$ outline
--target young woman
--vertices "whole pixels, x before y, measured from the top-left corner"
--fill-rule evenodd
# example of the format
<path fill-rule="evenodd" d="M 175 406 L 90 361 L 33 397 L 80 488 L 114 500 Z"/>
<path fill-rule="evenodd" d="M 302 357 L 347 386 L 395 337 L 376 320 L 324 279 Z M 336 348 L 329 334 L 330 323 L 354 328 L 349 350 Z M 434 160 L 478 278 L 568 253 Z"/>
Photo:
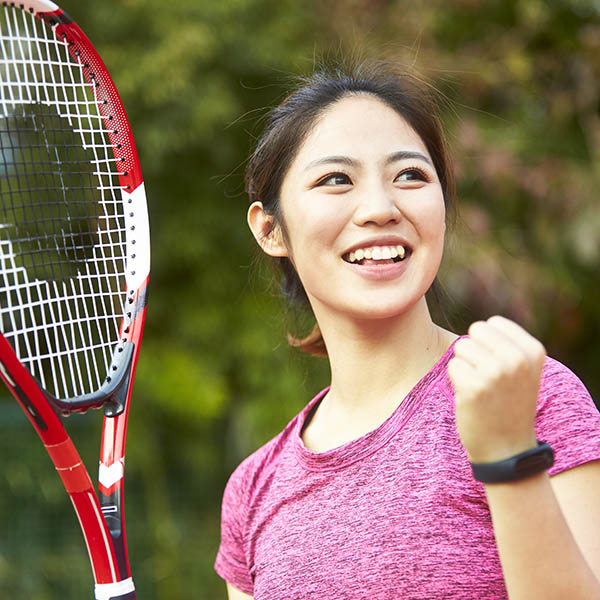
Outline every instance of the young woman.
<path fill-rule="evenodd" d="M 453 181 L 445 146 L 430 94 L 407 76 L 374 69 L 352 74 L 315 74 L 276 108 L 248 166 L 249 225 L 261 249 L 282 264 L 284 292 L 295 302 L 308 301 L 318 324 L 308 338 L 293 342 L 308 351 L 328 355 L 332 380 L 280 434 L 244 461 L 230 478 L 223 500 L 222 539 L 215 567 L 226 582 L 230 599 L 283 600 L 514 599 L 600 599 L 600 416 L 584 386 L 565 366 L 545 356 L 544 346 L 515 323 L 499 315 L 475 324 L 460 338 L 432 322 L 426 298 L 441 263 L 446 225 L 453 211 Z"/>

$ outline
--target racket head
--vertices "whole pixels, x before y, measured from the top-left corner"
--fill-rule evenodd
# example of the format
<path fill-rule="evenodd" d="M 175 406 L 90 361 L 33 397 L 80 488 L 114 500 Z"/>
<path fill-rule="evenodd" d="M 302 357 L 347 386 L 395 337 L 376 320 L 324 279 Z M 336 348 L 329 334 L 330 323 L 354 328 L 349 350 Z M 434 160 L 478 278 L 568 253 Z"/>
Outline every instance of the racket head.
<path fill-rule="evenodd" d="M 66 412 L 107 404 L 109 413 L 123 412 L 143 326 L 150 261 L 148 221 L 145 194 L 138 156 L 128 119 L 114 84 L 101 58 L 80 28 L 53 2 L 38 0 L 23 5 L 2 7 L 0 81 L 0 288 L 1 332 L 18 358 L 57 407 Z"/>

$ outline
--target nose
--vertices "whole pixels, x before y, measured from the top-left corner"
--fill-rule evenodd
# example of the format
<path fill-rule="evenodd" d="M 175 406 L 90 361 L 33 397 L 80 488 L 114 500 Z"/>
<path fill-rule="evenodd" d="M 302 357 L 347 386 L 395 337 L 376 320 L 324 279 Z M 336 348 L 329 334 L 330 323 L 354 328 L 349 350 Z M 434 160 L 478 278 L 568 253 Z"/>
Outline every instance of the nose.
<path fill-rule="evenodd" d="M 401 212 L 392 191 L 387 189 L 384 185 L 378 184 L 374 184 L 365 187 L 359 195 L 359 201 L 354 214 L 354 221 L 356 225 L 363 226 L 369 224 L 373 224 L 381 226 L 391 223 L 396 223 L 400 221 L 402 217 Z"/>

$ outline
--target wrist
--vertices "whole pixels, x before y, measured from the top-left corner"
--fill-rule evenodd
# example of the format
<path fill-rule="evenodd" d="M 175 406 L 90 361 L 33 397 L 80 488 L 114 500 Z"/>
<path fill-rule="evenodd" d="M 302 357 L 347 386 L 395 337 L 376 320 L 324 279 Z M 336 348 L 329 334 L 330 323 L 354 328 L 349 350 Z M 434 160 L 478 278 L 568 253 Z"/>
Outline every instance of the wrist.
<path fill-rule="evenodd" d="M 489 462 L 471 462 L 474 478 L 484 483 L 501 483 L 521 480 L 544 472 L 554 464 L 554 452 L 547 443 L 538 441 L 536 446 L 499 461 Z"/>
<path fill-rule="evenodd" d="M 505 439 L 509 436 L 487 438 L 484 443 L 479 442 L 467 444 L 463 441 L 468 458 L 471 463 L 490 463 L 504 460 L 538 446 L 538 441 L 534 429 L 530 432 L 523 435 L 519 435 L 516 439 Z"/>

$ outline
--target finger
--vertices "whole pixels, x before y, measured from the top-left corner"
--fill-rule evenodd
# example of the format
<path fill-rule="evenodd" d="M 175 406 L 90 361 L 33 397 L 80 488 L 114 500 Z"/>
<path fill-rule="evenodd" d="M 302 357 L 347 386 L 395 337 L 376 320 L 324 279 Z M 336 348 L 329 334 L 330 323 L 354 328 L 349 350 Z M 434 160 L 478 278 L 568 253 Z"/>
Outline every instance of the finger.
<path fill-rule="evenodd" d="M 479 368 L 483 364 L 491 364 L 495 359 L 490 350 L 484 345 L 474 338 L 466 337 L 460 339 L 455 343 L 454 350 L 454 355 L 465 361 L 474 368 Z"/>
<path fill-rule="evenodd" d="M 541 342 L 522 327 L 515 322 L 502 316 L 497 315 L 488 319 L 488 323 L 498 330 L 503 332 L 505 336 L 511 339 L 516 344 L 531 358 L 543 358 L 546 354 L 545 348 Z"/>
<path fill-rule="evenodd" d="M 448 363 L 447 371 L 455 391 L 466 388 L 471 389 L 478 378 L 477 370 L 467 361 L 455 355 Z"/>
<path fill-rule="evenodd" d="M 497 332 L 491 331 L 492 327 L 485 322 L 482 327 L 485 329 L 483 343 L 479 339 L 469 338 L 463 338 L 455 343 L 455 355 L 469 364 L 474 370 L 477 376 L 484 381 L 490 382 L 497 381 L 504 373 L 518 370 L 520 366 L 528 362 L 525 354 L 519 351 L 517 347 L 501 339 L 494 341 L 495 337 L 502 337 Z"/>
<path fill-rule="evenodd" d="M 493 318 L 486 321 L 479 321 L 472 324 L 468 331 L 470 337 L 478 344 L 485 349 L 492 355 L 502 360 L 517 360 L 521 358 L 526 358 L 526 353 L 521 347 L 519 338 L 515 339 L 515 334 L 513 328 L 507 328 L 502 322 L 495 326 Z"/>

